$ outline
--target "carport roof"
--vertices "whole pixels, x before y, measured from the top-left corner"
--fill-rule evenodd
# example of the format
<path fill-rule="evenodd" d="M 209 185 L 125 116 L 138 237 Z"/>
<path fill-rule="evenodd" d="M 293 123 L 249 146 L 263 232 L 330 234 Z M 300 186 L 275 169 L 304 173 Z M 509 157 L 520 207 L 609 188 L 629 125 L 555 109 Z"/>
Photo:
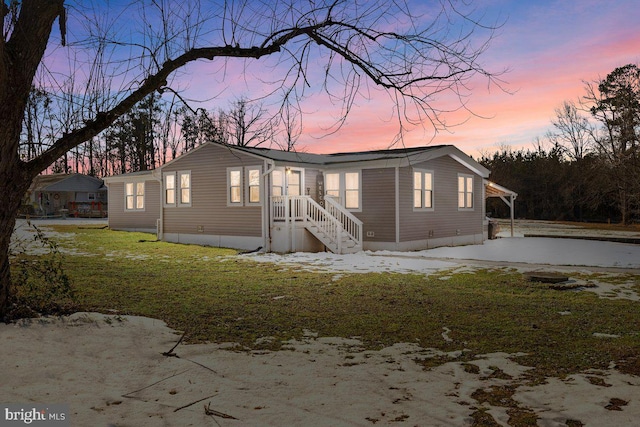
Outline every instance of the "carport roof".
<path fill-rule="evenodd" d="M 514 199 L 517 197 L 517 193 L 498 184 L 489 180 L 485 180 L 485 198 L 496 197 L 513 197 Z"/>

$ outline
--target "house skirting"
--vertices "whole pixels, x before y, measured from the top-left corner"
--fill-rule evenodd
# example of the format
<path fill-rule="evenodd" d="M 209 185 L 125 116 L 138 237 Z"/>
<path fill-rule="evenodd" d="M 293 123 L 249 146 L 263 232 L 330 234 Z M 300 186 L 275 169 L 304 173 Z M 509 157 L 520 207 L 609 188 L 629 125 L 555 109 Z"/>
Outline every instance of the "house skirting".
<path fill-rule="evenodd" d="M 458 246 L 476 244 L 482 244 L 484 240 L 484 233 L 479 234 L 455 236 L 429 239 L 416 240 L 396 243 L 397 242 L 383 242 L 363 241 L 363 249 L 373 251 L 385 250 L 400 251 L 411 251 L 422 250 L 445 246 Z"/>
<path fill-rule="evenodd" d="M 112 230 L 118 231 L 137 232 L 156 234 L 157 234 L 157 229 L 155 228 L 147 228 L 141 227 L 143 228 L 129 227 L 114 227 L 108 226 Z"/>
<path fill-rule="evenodd" d="M 302 222 L 280 222 L 274 224 L 271 228 L 271 246 L 270 251 L 278 253 L 301 252 L 321 252 L 325 250 L 324 245 L 313 236 L 310 232 L 306 230 Z"/>
<path fill-rule="evenodd" d="M 173 233 L 164 233 L 163 238 L 164 241 L 175 243 L 190 244 L 196 244 L 206 246 L 241 249 L 242 250 L 254 250 L 263 246 L 263 237 L 243 236 L 229 236 L 219 235 L 197 234 Z"/>

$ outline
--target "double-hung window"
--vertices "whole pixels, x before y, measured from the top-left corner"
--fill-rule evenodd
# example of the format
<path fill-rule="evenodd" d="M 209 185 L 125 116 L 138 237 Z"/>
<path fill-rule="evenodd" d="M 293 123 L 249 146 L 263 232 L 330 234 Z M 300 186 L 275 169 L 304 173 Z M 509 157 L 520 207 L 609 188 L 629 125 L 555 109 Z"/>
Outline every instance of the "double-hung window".
<path fill-rule="evenodd" d="M 347 209 L 351 209 L 355 210 L 360 209 L 360 172 L 349 172 L 344 174 L 345 188 L 345 206 Z"/>
<path fill-rule="evenodd" d="M 357 172 L 333 172 L 325 174 L 325 191 L 326 195 L 334 198 L 347 209 L 357 211 L 361 209 L 361 199 L 362 195 L 361 188 L 361 174 L 358 170 Z"/>
<path fill-rule="evenodd" d="M 164 175 L 164 185 L 165 205 L 171 205 L 175 206 L 176 202 L 176 192 L 175 173 L 169 173 Z"/>
<path fill-rule="evenodd" d="M 191 192 L 192 188 L 191 181 L 191 171 L 179 171 L 177 172 L 169 172 L 164 174 L 164 204 L 168 207 L 187 207 L 191 206 Z"/>
<path fill-rule="evenodd" d="M 247 205 L 259 205 L 261 201 L 260 191 L 261 171 L 260 167 L 246 167 L 247 187 Z"/>
<path fill-rule="evenodd" d="M 184 206 L 191 206 L 191 173 L 188 171 L 182 171 L 178 173 L 178 180 L 180 184 L 180 192 L 179 205 Z"/>
<path fill-rule="evenodd" d="M 272 190 L 272 196 L 284 196 L 284 174 L 282 170 L 275 170 L 271 172 Z"/>
<path fill-rule="evenodd" d="M 130 211 L 140 211 L 144 210 L 145 196 L 145 186 L 144 182 L 126 182 L 125 185 L 125 210 Z"/>
<path fill-rule="evenodd" d="M 325 176 L 325 191 L 327 195 L 339 199 L 340 197 L 340 173 L 327 173 Z"/>
<path fill-rule="evenodd" d="M 414 202 L 413 204 L 414 210 L 433 210 L 434 207 L 433 202 L 433 171 L 418 170 L 414 170 L 413 179 L 413 196 Z"/>
<path fill-rule="evenodd" d="M 227 190 L 228 198 L 227 202 L 229 206 L 243 206 L 242 187 L 242 167 L 237 167 L 235 168 L 227 168 L 227 184 L 228 192 Z"/>
<path fill-rule="evenodd" d="M 458 174 L 458 209 L 473 209 L 473 188 L 474 180 L 472 175 L 468 175 Z"/>

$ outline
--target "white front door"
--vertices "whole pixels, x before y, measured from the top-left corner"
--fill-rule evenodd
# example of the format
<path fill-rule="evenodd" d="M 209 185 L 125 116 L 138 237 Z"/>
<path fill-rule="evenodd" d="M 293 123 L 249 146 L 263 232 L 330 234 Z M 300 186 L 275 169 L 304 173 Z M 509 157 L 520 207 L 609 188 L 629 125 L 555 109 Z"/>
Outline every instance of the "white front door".
<path fill-rule="evenodd" d="M 291 169 L 286 172 L 286 194 L 290 196 L 298 196 L 302 195 L 301 191 L 302 185 L 301 180 L 302 174 L 300 170 L 291 170 Z"/>

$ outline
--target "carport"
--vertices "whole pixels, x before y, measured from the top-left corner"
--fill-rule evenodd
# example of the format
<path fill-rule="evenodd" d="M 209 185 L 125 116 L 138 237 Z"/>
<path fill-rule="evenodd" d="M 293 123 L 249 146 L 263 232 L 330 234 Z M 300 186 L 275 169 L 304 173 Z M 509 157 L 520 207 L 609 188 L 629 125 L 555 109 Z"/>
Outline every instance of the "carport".
<path fill-rule="evenodd" d="M 484 180 L 485 188 L 485 199 L 495 197 L 499 197 L 510 208 L 510 219 L 511 237 L 515 236 L 514 235 L 514 206 L 517 193 L 491 181 L 487 180 Z"/>

